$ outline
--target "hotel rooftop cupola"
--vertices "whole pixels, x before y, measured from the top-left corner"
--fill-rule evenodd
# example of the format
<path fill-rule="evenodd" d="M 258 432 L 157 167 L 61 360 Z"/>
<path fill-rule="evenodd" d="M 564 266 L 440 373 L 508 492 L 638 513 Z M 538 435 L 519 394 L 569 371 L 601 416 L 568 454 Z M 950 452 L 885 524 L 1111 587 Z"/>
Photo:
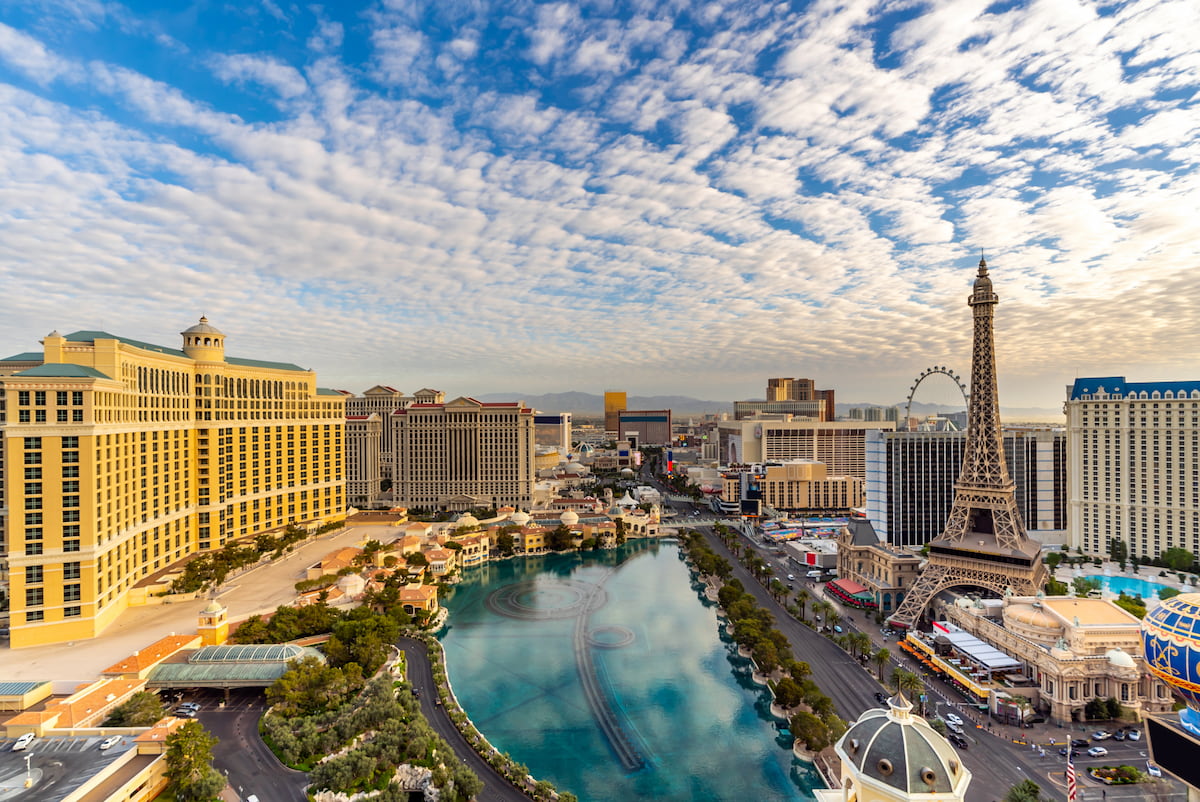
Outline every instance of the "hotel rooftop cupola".
<path fill-rule="evenodd" d="M 197 324 L 180 333 L 184 339 L 184 353 L 189 357 L 195 360 L 205 362 L 225 362 L 224 341 L 225 336 L 221 331 L 210 325 L 206 317 L 201 317 Z"/>

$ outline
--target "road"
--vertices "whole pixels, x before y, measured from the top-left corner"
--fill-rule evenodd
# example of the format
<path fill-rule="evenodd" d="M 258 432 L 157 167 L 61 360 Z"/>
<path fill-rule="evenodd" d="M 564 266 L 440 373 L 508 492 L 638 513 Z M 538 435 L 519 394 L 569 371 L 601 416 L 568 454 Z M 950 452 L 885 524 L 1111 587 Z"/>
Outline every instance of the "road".
<path fill-rule="evenodd" d="M 209 732 L 219 739 L 213 753 L 213 766 L 228 776 L 231 788 L 244 800 L 252 793 L 262 802 L 302 802 L 307 798 L 303 789 L 308 785 L 307 773 L 293 770 L 281 764 L 258 734 L 258 722 L 264 712 L 265 702 L 262 691 L 240 690 L 232 693 L 229 705 L 222 707 L 216 694 L 206 695 L 196 699 L 202 706 L 197 718 Z"/>
<path fill-rule="evenodd" d="M 434 703 L 438 697 L 426 644 L 413 639 L 403 638 L 396 643 L 405 655 L 409 682 L 419 691 L 421 712 L 434 730 L 450 745 L 461 760 L 469 766 L 484 784 L 483 790 L 475 797 L 480 802 L 529 802 L 529 797 L 506 780 L 471 747 L 451 720 L 444 707 Z"/>

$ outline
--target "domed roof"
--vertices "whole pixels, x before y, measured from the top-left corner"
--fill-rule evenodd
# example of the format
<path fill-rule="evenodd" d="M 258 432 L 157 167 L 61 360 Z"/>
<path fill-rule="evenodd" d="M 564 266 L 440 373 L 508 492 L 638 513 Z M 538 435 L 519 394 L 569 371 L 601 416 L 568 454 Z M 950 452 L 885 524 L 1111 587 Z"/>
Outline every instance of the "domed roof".
<path fill-rule="evenodd" d="M 463 527 L 474 528 L 479 526 L 479 520 L 469 513 L 467 513 L 460 516 L 455 523 L 456 527 Z"/>
<path fill-rule="evenodd" d="M 617 502 L 618 506 L 625 507 L 636 507 L 637 503 L 627 491 L 621 499 Z"/>
<path fill-rule="evenodd" d="M 525 526 L 530 521 L 530 516 L 523 511 L 519 510 L 508 517 L 511 523 L 518 526 Z"/>
<path fill-rule="evenodd" d="M 1119 648 L 1114 648 L 1105 653 L 1111 665 L 1116 667 L 1134 669 L 1136 666 L 1132 657 L 1126 652 Z"/>
<path fill-rule="evenodd" d="M 224 336 L 222 332 L 209 324 L 207 317 L 202 316 L 197 324 L 180 333 L 184 335 L 195 334 L 214 334 Z"/>
<path fill-rule="evenodd" d="M 1146 668 L 1158 678 L 1173 686 L 1188 702 L 1191 709 L 1200 709 L 1200 640 L 1200 593 L 1185 593 L 1166 599 L 1146 615 L 1141 625 Z"/>
<path fill-rule="evenodd" d="M 586 469 L 582 464 L 578 462 L 570 462 L 566 467 L 567 471 L 573 473 L 583 473 Z"/>
<path fill-rule="evenodd" d="M 620 471 L 621 475 L 626 477 L 634 475 L 634 472 L 632 468 L 626 467 Z"/>
<path fill-rule="evenodd" d="M 212 599 L 209 603 L 203 610 L 202 613 L 211 614 L 221 612 L 224 608 L 217 599 Z"/>
<path fill-rule="evenodd" d="M 911 714 L 911 704 L 900 694 L 888 701 L 889 710 L 873 709 L 863 714 L 847 731 L 837 745 L 847 768 L 860 780 L 885 785 L 907 794 L 943 794 L 952 797 L 964 787 L 959 784 L 969 781 L 970 775 L 947 740 L 937 733 L 924 719 Z"/>
<path fill-rule="evenodd" d="M 1003 611 L 1003 617 L 1006 623 L 1013 621 L 1021 623 L 1031 627 L 1054 631 L 1061 629 L 1059 622 L 1039 605 L 1024 603 L 1014 603 L 1006 606 Z"/>
<path fill-rule="evenodd" d="M 568 509 L 561 514 L 560 519 L 561 523 L 567 526 L 572 526 L 578 523 L 579 517 L 577 513 Z"/>

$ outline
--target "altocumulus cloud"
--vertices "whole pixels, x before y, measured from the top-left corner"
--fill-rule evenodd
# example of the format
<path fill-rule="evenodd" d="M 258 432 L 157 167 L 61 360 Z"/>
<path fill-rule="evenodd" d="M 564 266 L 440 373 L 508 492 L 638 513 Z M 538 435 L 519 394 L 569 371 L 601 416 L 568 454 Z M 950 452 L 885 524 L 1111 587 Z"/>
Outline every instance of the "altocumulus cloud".
<path fill-rule="evenodd" d="M 1055 406 L 1074 375 L 1127 373 L 1132 378 L 1196 378 L 1200 350 L 1194 272 L 1200 224 L 1187 210 L 1200 207 L 1200 70 L 1192 37 L 1199 16 L 1190 0 L 994 4 L 960 0 L 895 5 L 863 1 L 800 4 L 347 2 L 320 7 L 271 3 L 150 11 L 110 4 L 23 1 L 0 8 L 0 329 L 9 352 L 27 350 L 49 329 L 100 328 L 169 345 L 201 313 L 226 330 L 234 353 L 288 359 L 318 369 L 324 384 L 361 389 L 377 381 L 463 393 L 626 389 L 728 399 L 758 395 L 769 375 L 811 375 L 849 400 L 895 401 L 927 363 L 967 368 L 969 325 L 963 301 L 981 248 L 996 270 L 1002 387 L 1007 405 Z"/>

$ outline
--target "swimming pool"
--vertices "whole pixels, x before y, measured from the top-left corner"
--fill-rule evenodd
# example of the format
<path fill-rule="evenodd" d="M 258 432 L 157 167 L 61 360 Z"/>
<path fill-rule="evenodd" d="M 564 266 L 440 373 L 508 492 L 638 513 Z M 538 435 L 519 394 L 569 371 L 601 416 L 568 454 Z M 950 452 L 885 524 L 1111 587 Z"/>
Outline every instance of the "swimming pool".
<path fill-rule="evenodd" d="M 1158 599 L 1159 589 L 1176 586 L 1125 576 L 1113 576 L 1093 574 L 1084 576 L 1088 579 L 1095 579 L 1101 582 L 1101 588 L 1117 593 L 1125 593 L 1132 596 L 1140 596 L 1144 599 Z"/>

